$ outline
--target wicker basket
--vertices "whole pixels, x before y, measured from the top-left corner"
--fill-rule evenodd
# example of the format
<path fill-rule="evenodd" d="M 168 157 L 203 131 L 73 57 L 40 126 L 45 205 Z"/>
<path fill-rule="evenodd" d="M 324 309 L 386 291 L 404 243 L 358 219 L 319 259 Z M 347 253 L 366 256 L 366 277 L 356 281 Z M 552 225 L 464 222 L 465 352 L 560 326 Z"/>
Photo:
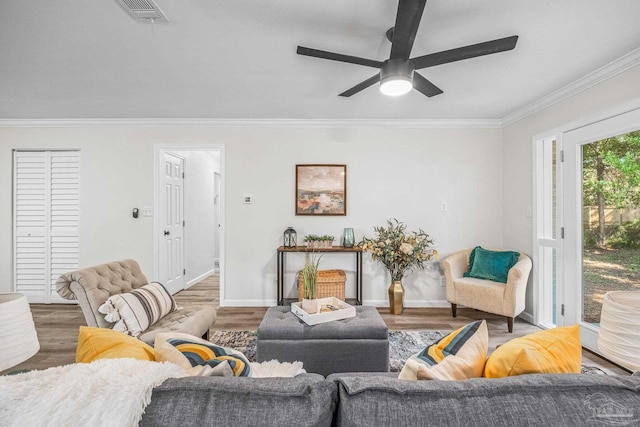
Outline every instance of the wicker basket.
<path fill-rule="evenodd" d="M 345 300 L 345 289 L 346 275 L 343 270 L 318 270 L 317 285 L 317 298 L 335 297 L 343 301 Z M 298 297 L 300 301 L 303 299 L 304 288 L 303 277 L 300 272 L 298 275 Z"/>

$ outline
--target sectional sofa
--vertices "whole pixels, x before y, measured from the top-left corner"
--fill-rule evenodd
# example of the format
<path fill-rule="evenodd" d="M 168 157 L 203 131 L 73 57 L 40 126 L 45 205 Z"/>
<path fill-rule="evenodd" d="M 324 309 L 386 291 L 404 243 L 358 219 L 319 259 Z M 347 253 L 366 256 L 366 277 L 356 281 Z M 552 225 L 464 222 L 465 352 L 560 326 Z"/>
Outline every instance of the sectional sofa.
<path fill-rule="evenodd" d="M 505 426 L 538 425 L 574 426 L 615 424 L 635 426 L 640 425 L 640 376 L 614 376 L 587 374 L 532 374 L 496 379 L 479 378 L 462 381 L 408 381 L 396 379 L 397 373 L 330 374 L 327 379 L 317 374 L 305 374 L 292 378 L 252 378 L 218 377 L 170 379 L 153 390 L 151 401 L 141 421 L 140 426 L 176 425 L 185 426 L 218 425 L 249 426 L 424 426 Z"/>

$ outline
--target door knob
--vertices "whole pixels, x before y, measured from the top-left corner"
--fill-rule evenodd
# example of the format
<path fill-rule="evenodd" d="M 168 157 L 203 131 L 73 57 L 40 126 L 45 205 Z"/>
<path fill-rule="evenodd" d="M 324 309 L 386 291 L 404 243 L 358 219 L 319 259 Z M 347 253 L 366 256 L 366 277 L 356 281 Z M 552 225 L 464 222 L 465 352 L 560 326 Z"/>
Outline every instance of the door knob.
<path fill-rule="evenodd" d="M 164 232 L 164 236 L 166 236 L 170 235 L 170 231 L 165 230 Z"/>

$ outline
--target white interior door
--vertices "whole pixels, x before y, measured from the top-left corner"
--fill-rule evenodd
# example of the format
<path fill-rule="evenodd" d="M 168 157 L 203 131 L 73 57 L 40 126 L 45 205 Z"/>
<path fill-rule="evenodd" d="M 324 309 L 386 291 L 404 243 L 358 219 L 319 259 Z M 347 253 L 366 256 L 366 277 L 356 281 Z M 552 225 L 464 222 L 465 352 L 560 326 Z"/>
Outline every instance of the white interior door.
<path fill-rule="evenodd" d="M 160 239 L 161 243 L 159 247 L 159 266 L 160 282 L 173 294 L 185 288 L 184 278 L 185 274 L 184 267 L 184 228 L 183 209 L 184 203 L 183 199 L 184 181 L 184 158 L 171 153 L 163 152 L 161 160 L 162 186 L 159 215 L 158 219 L 162 235 Z"/>
<path fill-rule="evenodd" d="M 69 302 L 59 297 L 55 290 L 55 283 L 61 274 L 78 268 L 79 256 L 79 202 L 80 180 L 80 151 L 14 151 L 14 290 L 27 296 L 30 303 Z"/>
<path fill-rule="evenodd" d="M 220 189 L 221 175 L 218 173 L 214 173 L 214 187 L 215 191 L 214 200 L 214 218 L 215 234 L 214 238 L 215 264 L 215 271 L 218 272 L 220 271 L 220 243 L 221 213 L 220 209 L 221 205 Z"/>

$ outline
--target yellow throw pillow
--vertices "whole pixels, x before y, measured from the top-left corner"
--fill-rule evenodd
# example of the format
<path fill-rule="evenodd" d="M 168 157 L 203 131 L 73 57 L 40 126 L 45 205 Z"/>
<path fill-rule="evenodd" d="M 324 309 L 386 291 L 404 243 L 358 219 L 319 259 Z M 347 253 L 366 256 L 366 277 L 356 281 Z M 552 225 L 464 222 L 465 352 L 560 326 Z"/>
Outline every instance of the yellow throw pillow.
<path fill-rule="evenodd" d="M 486 363 L 484 376 L 490 378 L 496 378 L 533 373 L 581 373 L 582 350 L 578 325 L 565 327 L 559 327 L 538 332 L 511 340 L 497 348 L 490 356 Z"/>
<path fill-rule="evenodd" d="M 435 379 L 442 380 L 460 380 L 482 376 L 488 350 L 488 330 L 485 320 L 471 323 L 453 332 L 409 358 L 405 364 L 398 378 L 409 380 Z"/>
<path fill-rule="evenodd" d="M 89 363 L 95 360 L 110 358 L 131 358 L 142 360 L 155 361 L 153 348 L 139 339 L 131 337 L 124 333 L 105 328 L 81 326 L 79 331 L 78 342 L 76 353 L 76 363 Z"/>

